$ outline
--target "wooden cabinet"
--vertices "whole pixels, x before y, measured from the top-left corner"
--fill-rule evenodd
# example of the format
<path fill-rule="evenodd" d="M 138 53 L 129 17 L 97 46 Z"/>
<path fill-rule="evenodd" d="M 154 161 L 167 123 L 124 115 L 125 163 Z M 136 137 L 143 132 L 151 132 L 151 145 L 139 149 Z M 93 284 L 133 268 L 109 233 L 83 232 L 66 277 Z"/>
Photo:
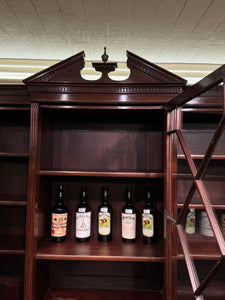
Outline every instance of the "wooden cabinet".
<path fill-rule="evenodd" d="M 9 105 L 13 101 L 10 101 L 13 96 L 11 90 L 11 96 L 8 96 L 7 105 L 0 106 L 0 266 L 0 299 L 23 299 L 24 279 L 24 267 L 25 245 L 27 199 L 28 177 L 29 151 L 30 117 L 30 106 L 24 105 L 25 101 L 22 101 L 16 105 Z M 4 103 L 4 97 L 7 97 L 8 92 L 8 88 L 3 86 L 0 91 L 6 95 L 0 99 Z M 16 88 L 14 97 L 18 97 L 18 91 Z"/>
<path fill-rule="evenodd" d="M 142 291 L 154 289 L 153 294 L 161 294 L 158 290 L 163 286 L 162 277 L 164 259 L 162 234 L 163 228 L 163 148 L 163 128 L 164 114 L 157 110 L 138 111 L 105 109 L 85 110 L 81 108 L 46 108 L 40 106 L 38 113 L 41 131 L 39 140 L 40 151 L 38 160 L 40 164 L 37 168 L 39 190 L 35 215 L 38 237 L 37 242 L 36 259 L 37 269 L 44 265 L 47 273 L 49 273 L 48 284 L 49 289 L 55 286 L 59 289 L 76 289 L 80 288 L 97 289 L 109 289 L 124 290 L 133 290 L 130 271 L 136 279 L 136 290 Z M 145 245 L 142 240 L 140 211 L 144 203 L 144 192 L 146 187 L 150 187 L 153 191 L 152 195 L 159 212 L 159 242 L 153 245 Z M 50 241 L 50 209 L 55 204 L 57 185 L 63 184 L 65 191 L 65 204 L 69 211 L 69 220 L 67 238 L 65 242 L 58 244 Z M 137 223 L 137 241 L 133 243 L 123 243 L 121 239 L 121 211 L 125 201 L 125 188 L 129 185 L 133 186 L 134 196 L 134 204 L 139 212 Z M 88 202 L 92 210 L 91 239 L 87 242 L 75 242 L 75 211 L 80 199 L 80 189 L 83 184 L 87 185 Z M 110 200 L 113 210 L 113 222 L 112 241 L 107 243 L 97 241 L 97 212 L 101 199 L 101 190 L 103 185 L 108 185 Z M 159 157 L 155 162 L 151 158 L 153 153 L 155 158 Z M 123 264 L 124 260 L 127 267 L 125 271 Z M 152 268 L 156 270 L 153 275 Z M 58 274 L 57 278 L 52 274 Z M 76 294 L 73 290 L 71 295 Z"/>
<path fill-rule="evenodd" d="M 12 97 L 10 89 L 2 99 L 0 129 L 0 212 L 2 216 L 0 226 L 1 241 L 0 258 L 4 263 L 0 275 L 10 288 L 12 280 L 20 293 L 11 297 L 10 291 L 3 286 L 7 299 L 43 300 L 58 299 L 121 299 L 125 297 L 132 299 L 143 297 L 154 299 L 175 300 L 178 292 L 178 298 L 192 295 L 188 287 L 188 275 L 185 270 L 184 257 L 173 222 L 182 210 L 192 178 L 182 147 L 178 146 L 174 127 L 183 124 L 182 131 L 193 152 L 191 157 L 199 164 L 203 159 L 203 153 L 218 121 L 218 113 L 221 108 L 221 91 L 219 87 L 217 100 L 218 110 L 214 111 L 214 105 L 207 102 L 211 99 L 207 95 L 181 108 L 174 109 L 173 104 L 185 88 L 185 80 L 127 51 L 127 64 L 130 69 L 130 77 L 124 81 L 112 81 L 107 74 L 116 67 L 116 63 L 98 63 L 93 65 L 103 76 L 97 81 L 87 81 L 81 77 L 80 72 L 84 65 L 84 53 L 82 52 L 25 80 L 19 94 Z M 219 215 L 225 210 L 223 196 L 224 136 L 221 141 L 209 167 L 209 172 L 206 176 L 213 207 Z M 50 240 L 51 209 L 55 203 L 57 188 L 62 183 L 65 190 L 65 203 L 69 212 L 67 236 L 66 241 L 57 244 Z M 83 184 L 87 185 L 88 201 L 92 210 L 91 241 L 81 243 L 75 240 L 75 210 L 79 201 L 80 189 Z M 144 204 L 144 195 L 146 187 L 152 190 L 152 198 L 157 209 L 158 221 L 157 225 L 158 241 L 150 246 L 142 242 L 141 221 L 141 209 Z M 137 239 L 135 243 L 123 242 L 121 236 L 121 210 L 125 202 L 125 189 L 130 184 L 134 189 L 134 204 L 137 209 Z M 105 243 L 97 241 L 97 211 L 101 198 L 102 185 L 109 185 L 109 195 L 113 210 L 112 242 Z M 202 262 L 207 259 L 209 267 L 221 257 L 216 242 L 197 233 L 189 237 L 192 257 L 197 260 L 198 267 L 202 274 L 207 271 Z M 197 193 L 189 207 L 196 208 L 196 214 L 204 208 Z M 221 287 L 224 279 L 223 271 L 217 274 L 216 285 Z M 185 91 L 184 98 L 178 101 L 179 107 L 185 98 Z M 199 144 L 201 132 L 204 137 Z M 217 192 L 213 191 L 215 185 Z"/>
<path fill-rule="evenodd" d="M 111 298 L 116 297 L 121 300 L 124 296 L 133 297 L 138 294 L 151 299 L 162 299 L 165 257 L 164 224 L 163 210 L 164 206 L 164 166 L 165 112 L 162 105 L 164 98 L 169 100 L 181 91 L 186 81 L 151 64 L 128 52 L 128 63 L 131 69 L 131 78 L 124 82 L 115 82 L 106 77 L 112 64 L 102 63 L 97 64 L 97 68 L 103 72 L 103 77 L 97 82 L 89 82 L 82 79 L 79 72 L 83 64 L 83 54 L 81 53 L 37 75 L 29 78 L 25 82 L 31 92 L 31 150 L 32 148 L 29 176 L 30 180 L 29 219 L 34 230 L 29 231 L 27 237 L 27 259 L 26 264 L 30 266 L 25 275 L 30 278 L 36 278 L 36 285 L 26 291 L 25 300 L 36 296 L 36 299 L 53 299 L 57 297 L 78 298 L 88 294 L 90 299 Z M 50 217 L 51 209 L 55 202 L 57 187 L 62 183 L 65 190 L 65 201 L 69 214 L 67 240 L 57 245 L 50 240 Z M 144 244 L 142 239 L 141 224 L 141 210 L 144 205 L 145 189 L 151 187 L 152 195 L 158 214 L 158 242 L 151 245 Z M 75 240 L 75 210 L 79 202 L 80 189 L 83 184 L 87 185 L 88 201 L 92 211 L 91 238 L 89 242 L 81 243 Z M 129 185 L 133 186 L 134 204 L 137 209 L 137 239 L 135 243 L 122 243 L 121 230 L 121 210 L 125 203 L 125 188 Z M 97 241 L 97 212 L 101 199 L 101 192 L 103 185 L 109 185 L 109 195 L 113 210 L 112 227 L 112 241 L 107 243 Z"/>

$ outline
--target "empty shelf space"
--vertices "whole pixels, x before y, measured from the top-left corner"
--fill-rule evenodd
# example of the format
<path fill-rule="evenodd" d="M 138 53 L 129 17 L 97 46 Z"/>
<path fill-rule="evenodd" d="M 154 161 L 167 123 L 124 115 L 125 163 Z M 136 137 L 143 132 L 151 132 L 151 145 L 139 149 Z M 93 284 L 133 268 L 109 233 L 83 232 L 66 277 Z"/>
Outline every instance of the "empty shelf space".
<path fill-rule="evenodd" d="M 210 259 L 215 260 L 220 258 L 221 256 L 218 245 L 215 238 L 216 237 L 204 236 L 198 233 L 196 234 L 191 235 L 189 234 L 187 235 L 189 243 L 192 258 L 195 259 Z M 178 258 L 184 258 L 183 252 L 180 243 L 178 243 Z"/>
<path fill-rule="evenodd" d="M 23 255 L 25 252 L 25 237 L 13 236 L 0 236 L 0 254 L 14 254 Z"/>
<path fill-rule="evenodd" d="M 203 292 L 202 295 L 204 296 L 204 300 L 224 300 L 225 298 L 225 288 L 224 281 L 222 280 L 213 280 L 209 285 Z M 192 290 L 190 286 L 190 283 L 186 282 L 187 283 L 181 286 L 179 284 L 178 289 L 178 299 L 176 300 L 188 300 L 193 299 L 193 294 Z"/>

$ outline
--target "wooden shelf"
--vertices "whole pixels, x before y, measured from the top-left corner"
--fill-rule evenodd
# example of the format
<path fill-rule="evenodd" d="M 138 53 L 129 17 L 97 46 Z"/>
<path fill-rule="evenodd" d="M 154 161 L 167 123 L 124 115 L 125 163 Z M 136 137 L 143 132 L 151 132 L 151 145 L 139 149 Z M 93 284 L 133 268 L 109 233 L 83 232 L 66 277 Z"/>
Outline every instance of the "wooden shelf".
<path fill-rule="evenodd" d="M 12 254 L 23 255 L 25 252 L 25 237 L 11 236 L 0 236 L 0 254 Z"/>
<path fill-rule="evenodd" d="M 74 299 L 79 300 L 83 300 L 87 299 L 92 300 L 116 300 L 114 299 L 121 300 L 127 299 L 132 300 L 142 299 L 155 300 L 161 300 L 163 299 L 162 292 L 160 291 L 126 291 L 104 290 L 84 290 L 62 289 L 51 289 L 53 290 L 49 290 L 45 298 L 43 299 L 48 300 L 54 300 L 58 299 L 63 300 L 70 300 Z"/>
<path fill-rule="evenodd" d="M 162 178 L 164 177 L 164 173 L 158 172 L 126 172 L 102 171 L 70 171 L 50 170 L 41 170 L 38 172 L 40 176 L 73 176 L 94 177 L 110 177 L 133 178 Z"/>
<path fill-rule="evenodd" d="M 0 109 L 2 111 L 17 111 L 15 112 L 22 111 L 30 111 L 30 107 L 28 106 L 23 106 L 25 107 L 21 106 L 1 106 Z"/>
<path fill-rule="evenodd" d="M 0 200 L 0 206 L 26 206 L 27 204 L 27 202 L 25 201 L 18 201 L 4 200 Z"/>
<path fill-rule="evenodd" d="M 101 242 L 93 240 L 86 242 L 82 243 L 78 242 L 74 239 L 68 239 L 61 243 L 56 243 L 48 241 L 39 249 L 36 255 L 36 259 L 41 260 L 75 260 L 110 261 L 124 261 L 147 262 L 164 262 L 163 249 L 163 240 L 156 243 L 151 245 L 147 245 L 142 242 L 129 243 L 123 242 L 120 239 L 106 243 Z"/>
<path fill-rule="evenodd" d="M 214 181 L 225 181 L 225 176 L 224 174 L 222 175 L 205 175 L 203 179 L 206 180 L 211 181 L 209 180 Z M 178 173 L 173 173 L 172 176 L 178 179 L 194 180 L 193 179 L 193 178 L 192 174 Z"/>
<path fill-rule="evenodd" d="M 187 234 L 188 239 L 192 258 L 194 259 L 198 259 L 202 260 L 206 259 L 215 260 L 220 258 L 221 256 L 218 245 L 215 239 L 215 237 L 212 237 L 204 236 L 198 233 L 192 235 L 191 234 Z M 177 258 L 180 259 L 184 259 L 184 257 L 182 249 L 180 244 L 178 241 L 178 254 Z"/>
<path fill-rule="evenodd" d="M 189 208 L 193 208 L 196 209 L 201 210 L 205 209 L 203 204 L 191 204 L 190 203 Z M 212 204 L 211 207 L 216 210 L 224 210 L 225 208 L 225 203 L 223 206 L 222 204 L 220 205 Z M 177 204 L 178 209 L 180 209 L 184 206 L 183 205 L 182 203 L 178 203 L 178 206 Z"/>
<path fill-rule="evenodd" d="M 201 160 L 205 157 L 204 156 L 203 154 L 194 154 L 190 156 L 192 157 L 191 158 L 195 160 Z M 211 159 L 214 160 L 225 160 L 225 155 L 212 155 Z M 181 159 L 185 160 L 186 158 L 187 157 L 183 154 L 178 154 L 177 158 L 180 159 Z"/>
<path fill-rule="evenodd" d="M 26 206 L 27 204 L 27 202 L 26 195 L 0 195 L 0 206 Z"/>
<path fill-rule="evenodd" d="M 29 157 L 29 153 L 23 152 L 25 153 L 15 152 L 0 152 L 0 157 L 13 158 L 27 158 Z"/>

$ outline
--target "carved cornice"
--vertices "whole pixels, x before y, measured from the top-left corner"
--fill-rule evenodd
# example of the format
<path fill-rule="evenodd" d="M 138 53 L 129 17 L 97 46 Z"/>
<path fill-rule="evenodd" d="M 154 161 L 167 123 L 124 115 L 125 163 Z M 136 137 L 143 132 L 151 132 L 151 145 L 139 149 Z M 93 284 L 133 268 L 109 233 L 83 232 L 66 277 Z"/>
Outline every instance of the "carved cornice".
<path fill-rule="evenodd" d="M 182 87 L 172 86 L 139 86 L 137 87 L 131 86 L 81 86 L 49 85 L 33 85 L 28 88 L 33 93 L 55 93 L 72 94 L 70 93 L 77 94 L 132 94 L 177 94 L 182 92 Z"/>
<path fill-rule="evenodd" d="M 27 88 L 23 85 L 0 85 L 0 96 L 28 96 L 29 94 Z"/>
<path fill-rule="evenodd" d="M 210 96 L 219 97 L 223 96 L 223 90 L 222 86 L 219 86 L 215 87 L 207 91 L 200 95 L 201 97 Z"/>
<path fill-rule="evenodd" d="M 30 101 L 30 96 L 29 92 L 25 86 L 21 85 L 0 85 L 0 104 L 3 105 L 26 105 L 26 106 L 29 105 Z"/>
<path fill-rule="evenodd" d="M 222 97 L 223 95 L 223 89 L 222 85 L 217 85 L 219 86 L 214 87 L 199 95 L 198 97 Z M 187 90 L 191 88 L 191 86 L 187 86 L 186 88 L 185 86 L 185 90 Z"/>

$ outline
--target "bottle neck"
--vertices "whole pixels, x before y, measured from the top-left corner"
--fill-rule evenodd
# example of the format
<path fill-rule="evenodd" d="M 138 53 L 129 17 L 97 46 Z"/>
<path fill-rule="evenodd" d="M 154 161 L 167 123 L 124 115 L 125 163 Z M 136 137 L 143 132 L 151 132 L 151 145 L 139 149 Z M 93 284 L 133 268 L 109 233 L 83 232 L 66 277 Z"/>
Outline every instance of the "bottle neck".
<path fill-rule="evenodd" d="M 87 202 L 87 199 L 84 197 L 81 198 L 81 203 L 84 204 L 88 203 Z"/>
<path fill-rule="evenodd" d="M 102 199 L 102 204 L 109 204 L 109 200 L 107 199 Z"/>
<path fill-rule="evenodd" d="M 108 196 L 108 187 L 104 187 L 102 193 L 102 204 L 108 204 L 109 201 Z"/>
<path fill-rule="evenodd" d="M 64 203 L 64 199 L 60 197 L 58 197 L 57 202 L 58 205 L 63 205 Z"/>
<path fill-rule="evenodd" d="M 152 203 L 151 198 L 150 191 L 147 191 L 146 198 L 145 200 L 146 206 L 153 206 Z"/>
<path fill-rule="evenodd" d="M 82 186 L 81 191 L 81 198 L 80 196 L 81 202 L 82 204 L 86 204 L 87 202 L 87 198 L 86 187 L 84 186 Z"/>
<path fill-rule="evenodd" d="M 58 189 L 57 202 L 56 200 L 57 204 L 57 205 L 61 206 L 64 205 L 64 199 L 63 186 L 59 186 Z"/>
<path fill-rule="evenodd" d="M 128 204 L 132 204 L 133 202 L 132 191 L 131 187 L 128 187 L 127 191 L 126 200 L 127 205 Z"/>

